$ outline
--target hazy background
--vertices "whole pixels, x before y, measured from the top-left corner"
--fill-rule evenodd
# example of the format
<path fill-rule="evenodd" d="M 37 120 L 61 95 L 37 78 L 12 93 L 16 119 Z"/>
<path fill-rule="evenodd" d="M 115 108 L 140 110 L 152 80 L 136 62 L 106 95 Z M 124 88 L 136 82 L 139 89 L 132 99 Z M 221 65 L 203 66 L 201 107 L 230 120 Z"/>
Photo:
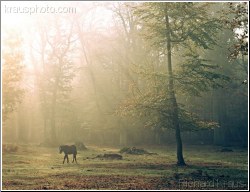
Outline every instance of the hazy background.
<path fill-rule="evenodd" d="M 146 27 L 157 27 L 160 21 L 152 20 L 143 21 L 140 13 L 134 14 L 134 8 L 142 3 L 116 2 L 2 2 L 1 18 L 2 24 L 2 121 L 2 127 L 3 143 L 35 143 L 49 146 L 80 141 L 86 144 L 109 145 L 121 146 L 170 144 L 175 142 L 175 136 L 171 125 L 161 112 L 166 106 L 162 105 L 167 81 L 167 58 L 166 50 L 157 37 Z M 209 144 L 246 146 L 248 131 L 248 87 L 245 81 L 248 77 L 248 56 L 239 52 L 236 58 L 230 60 L 230 48 L 240 40 L 233 31 L 240 33 L 245 29 L 239 29 L 240 23 L 238 27 L 229 28 L 225 25 L 220 31 L 213 34 L 218 43 L 210 49 L 203 49 L 192 45 L 192 49 L 196 49 L 198 55 L 207 60 L 215 66 L 203 73 L 202 77 L 193 73 L 197 68 L 187 68 L 181 63 L 190 61 L 184 55 L 189 45 L 174 46 L 172 59 L 175 76 L 175 90 L 178 104 L 192 120 L 190 124 L 186 123 L 181 130 L 184 144 Z M 225 19 L 219 14 L 226 10 L 231 10 L 227 3 L 217 3 L 210 6 L 211 10 L 207 13 L 209 18 Z M 49 6 L 54 9 L 47 9 L 48 13 L 37 13 L 32 11 L 45 11 Z M 64 13 L 50 13 L 58 10 L 63 7 Z M 151 45 L 153 40 L 157 46 Z"/>

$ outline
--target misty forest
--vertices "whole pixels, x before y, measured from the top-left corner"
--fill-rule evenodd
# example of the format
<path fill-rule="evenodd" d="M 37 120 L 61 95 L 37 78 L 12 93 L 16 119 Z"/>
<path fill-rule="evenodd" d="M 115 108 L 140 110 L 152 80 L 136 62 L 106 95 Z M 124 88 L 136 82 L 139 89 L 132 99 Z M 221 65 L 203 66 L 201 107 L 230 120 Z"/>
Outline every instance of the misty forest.
<path fill-rule="evenodd" d="M 88 189 L 143 190 L 200 189 L 248 189 L 248 2 L 242 2 L 42 2 L 1 2 L 2 81 L 2 189 L 26 189 L 49 190 L 72 189 L 84 190 Z M 63 7 L 69 12 L 60 13 L 46 12 L 21 12 L 22 8 L 40 7 Z"/>

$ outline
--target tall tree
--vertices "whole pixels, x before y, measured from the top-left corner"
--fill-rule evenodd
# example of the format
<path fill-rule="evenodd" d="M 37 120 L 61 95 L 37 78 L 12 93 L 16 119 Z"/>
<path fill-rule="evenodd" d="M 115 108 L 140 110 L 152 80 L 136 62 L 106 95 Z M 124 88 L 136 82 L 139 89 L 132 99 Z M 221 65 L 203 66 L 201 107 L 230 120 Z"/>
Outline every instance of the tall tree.
<path fill-rule="evenodd" d="M 2 86 L 3 86 L 2 90 L 3 106 L 2 111 L 3 117 L 3 121 L 6 121 L 11 113 L 16 109 L 18 103 L 20 103 L 22 99 L 24 93 L 24 89 L 22 85 L 23 74 L 24 70 L 24 66 L 23 62 L 24 60 L 24 56 L 22 50 L 22 39 L 14 30 L 10 30 L 6 36 L 3 41 L 3 56 L 2 75 L 3 73 L 2 82 Z"/>
<path fill-rule="evenodd" d="M 167 78 L 168 86 L 166 89 L 168 97 L 169 106 L 169 115 L 171 118 L 171 123 L 175 130 L 177 149 L 177 165 L 185 165 L 183 154 L 182 143 L 180 131 L 180 111 L 176 96 L 177 84 L 182 84 L 177 75 L 176 72 L 177 67 L 173 68 L 173 55 L 178 55 L 182 57 L 183 63 L 193 68 L 196 66 L 202 65 L 193 77 L 197 77 L 190 86 L 197 92 L 207 90 L 200 87 L 199 80 L 199 76 L 209 82 L 213 82 L 221 76 L 211 73 L 203 71 L 212 67 L 209 65 L 204 64 L 205 61 L 201 59 L 201 52 L 197 51 L 196 47 L 207 49 L 211 49 L 216 43 L 216 34 L 220 29 L 219 21 L 208 12 L 209 8 L 208 4 L 204 3 L 144 3 L 138 5 L 134 13 L 140 16 L 141 20 L 140 26 L 141 26 L 144 37 L 149 40 L 154 47 L 161 47 L 162 55 L 167 55 Z M 208 88 L 210 83 L 205 87 Z M 183 54 L 184 51 L 187 54 Z M 188 57 L 189 59 L 185 62 Z"/>
<path fill-rule="evenodd" d="M 44 70 L 40 81 L 40 85 L 43 97 L 42 104 L 45 105 L 44 109 L 48 115 L 49 120 L 50 124 L 50 142 L 56 144 L 58 140 L 57 136 L 56 129 L 58 123 L 57 120 L 58 116 L 62 118 L 62 112 L 70 106 L 70 93 L 72 89 L 72 81 L 74 77 L 77 68 L 71 58 L 73 55 L 72 51 L 73 51 L 74 38 L 73 29 L 73 22 L 67 20 L 67 21 L 63 18 L 54 17 L 50 26 L 50 29 L 46 28 L 45 35 L 47 45 L 45 61 L 42 60 L 42 64 L 44 64 Z"/>

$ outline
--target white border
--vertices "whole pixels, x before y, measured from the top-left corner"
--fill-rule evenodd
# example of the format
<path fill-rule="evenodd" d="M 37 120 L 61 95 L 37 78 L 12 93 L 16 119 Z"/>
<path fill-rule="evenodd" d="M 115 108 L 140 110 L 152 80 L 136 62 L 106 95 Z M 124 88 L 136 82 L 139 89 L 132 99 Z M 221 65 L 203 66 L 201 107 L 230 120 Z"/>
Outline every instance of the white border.
<path fill-rule="evenodd" d="M 235 0 L 227 1 L 219 0 L 203 1 L 199 0 L 185 1 L 180 0 L 174 1 L 150 1 L 143 1 L 138 0 L 140 1 L 115 1 L 118 2 L 206 2 L 210 3 L 215 2 L 233 2 L 231 3 L 240 2 L 247 2 L 249 8 L 249 1 L 247 0 Z M 0 66 L 1 70 L 1 152 L 1 175 L 0 182 L 1 186 L 0 190 L 2 191 L 2 69 Z M 65 0 L 65 2 L 116 2 L 114 1 L 71 1 L 67 1 Z M 142 191 L 191 191 L 189 190 L 139 190 Z M 248 59 L 248 97 L 249 95 L 249 57 Z M 2 32 L 1 34 L 1 64 L 2 62 Z M 66 190 L 69 191 L 97 191 L 95 190 Z M 248 155 L 248 182 L 249 180 L 249 153 Z M 235 191 L 249 191 L 249 181 L 248 183 L 248 190 L 232 190 Z M 249 148 L 249 129 L 248 131 L 248 150 Z M 107 190 L 110 191 L 128 191 L 126 190 Z M 229 191 L 227 190 L 208 190 L 211 191 Z M 249 98 L 248 100 L 248 115 L 249 113 Z M 2 8 L 2 2 L 9 2 L 7 1 L 1 1 L 1 10 Z M 47 190 L 50 191 L 62 191 L 60 190 Z M 248 129 L 249 127 L 249 115 L 248 117 Z M 15 191 L 24 191 L 22 190 L 12 190 Z M 54 1 L 45 0 L 45 1 L 52 2 Z M 2 23 L 1 25 L 1 33 L 2 31 Z M 27 1 L 30 2 L 37 2 L 35 1 Z M 27 191 L 34 191 L 32 190 L 24 190 Z M 35 190 L 38 191 L 45 191 L 43 190 Z M 194 191 L 201 191 L 199 190 L 191 190 Z M 249 23 L 249 16 L 248 18 L 248 25 Z M 248 35 L 249 33 L 249 26 L 248 28 Z M 249 49 L 249 42 L 248 44 L 248 51 Z M 133 191 L 139 191 L 137 190 L 130 190 Z M 22 2 L 26 2 L 24 1 L 19 1 Z M 2 22 L 2 18 L 1 16 L 1 20 Z"/>

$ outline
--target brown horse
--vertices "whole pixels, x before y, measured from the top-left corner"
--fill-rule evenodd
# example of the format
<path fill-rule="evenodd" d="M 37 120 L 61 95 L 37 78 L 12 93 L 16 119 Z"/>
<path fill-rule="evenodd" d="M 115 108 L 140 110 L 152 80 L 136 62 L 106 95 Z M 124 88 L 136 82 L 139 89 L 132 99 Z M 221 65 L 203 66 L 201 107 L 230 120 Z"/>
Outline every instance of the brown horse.
<path fill-rule="evenodd" d="M 68 154 L 73 154 L 73 159 L 72 163 L 73 163 L 75 159 L 76 164 L 77 162 L 76 158 L 77 152 L 77 150 L 75 145 L 67 146 L 69 145 L 62 145 L 59 147 L 60 155 L 63 151 L 65 155 L 64 157 L 63 164 L 64 164 L 66 157 L 67 159 L 67 163 L 69 163 Z"/>

